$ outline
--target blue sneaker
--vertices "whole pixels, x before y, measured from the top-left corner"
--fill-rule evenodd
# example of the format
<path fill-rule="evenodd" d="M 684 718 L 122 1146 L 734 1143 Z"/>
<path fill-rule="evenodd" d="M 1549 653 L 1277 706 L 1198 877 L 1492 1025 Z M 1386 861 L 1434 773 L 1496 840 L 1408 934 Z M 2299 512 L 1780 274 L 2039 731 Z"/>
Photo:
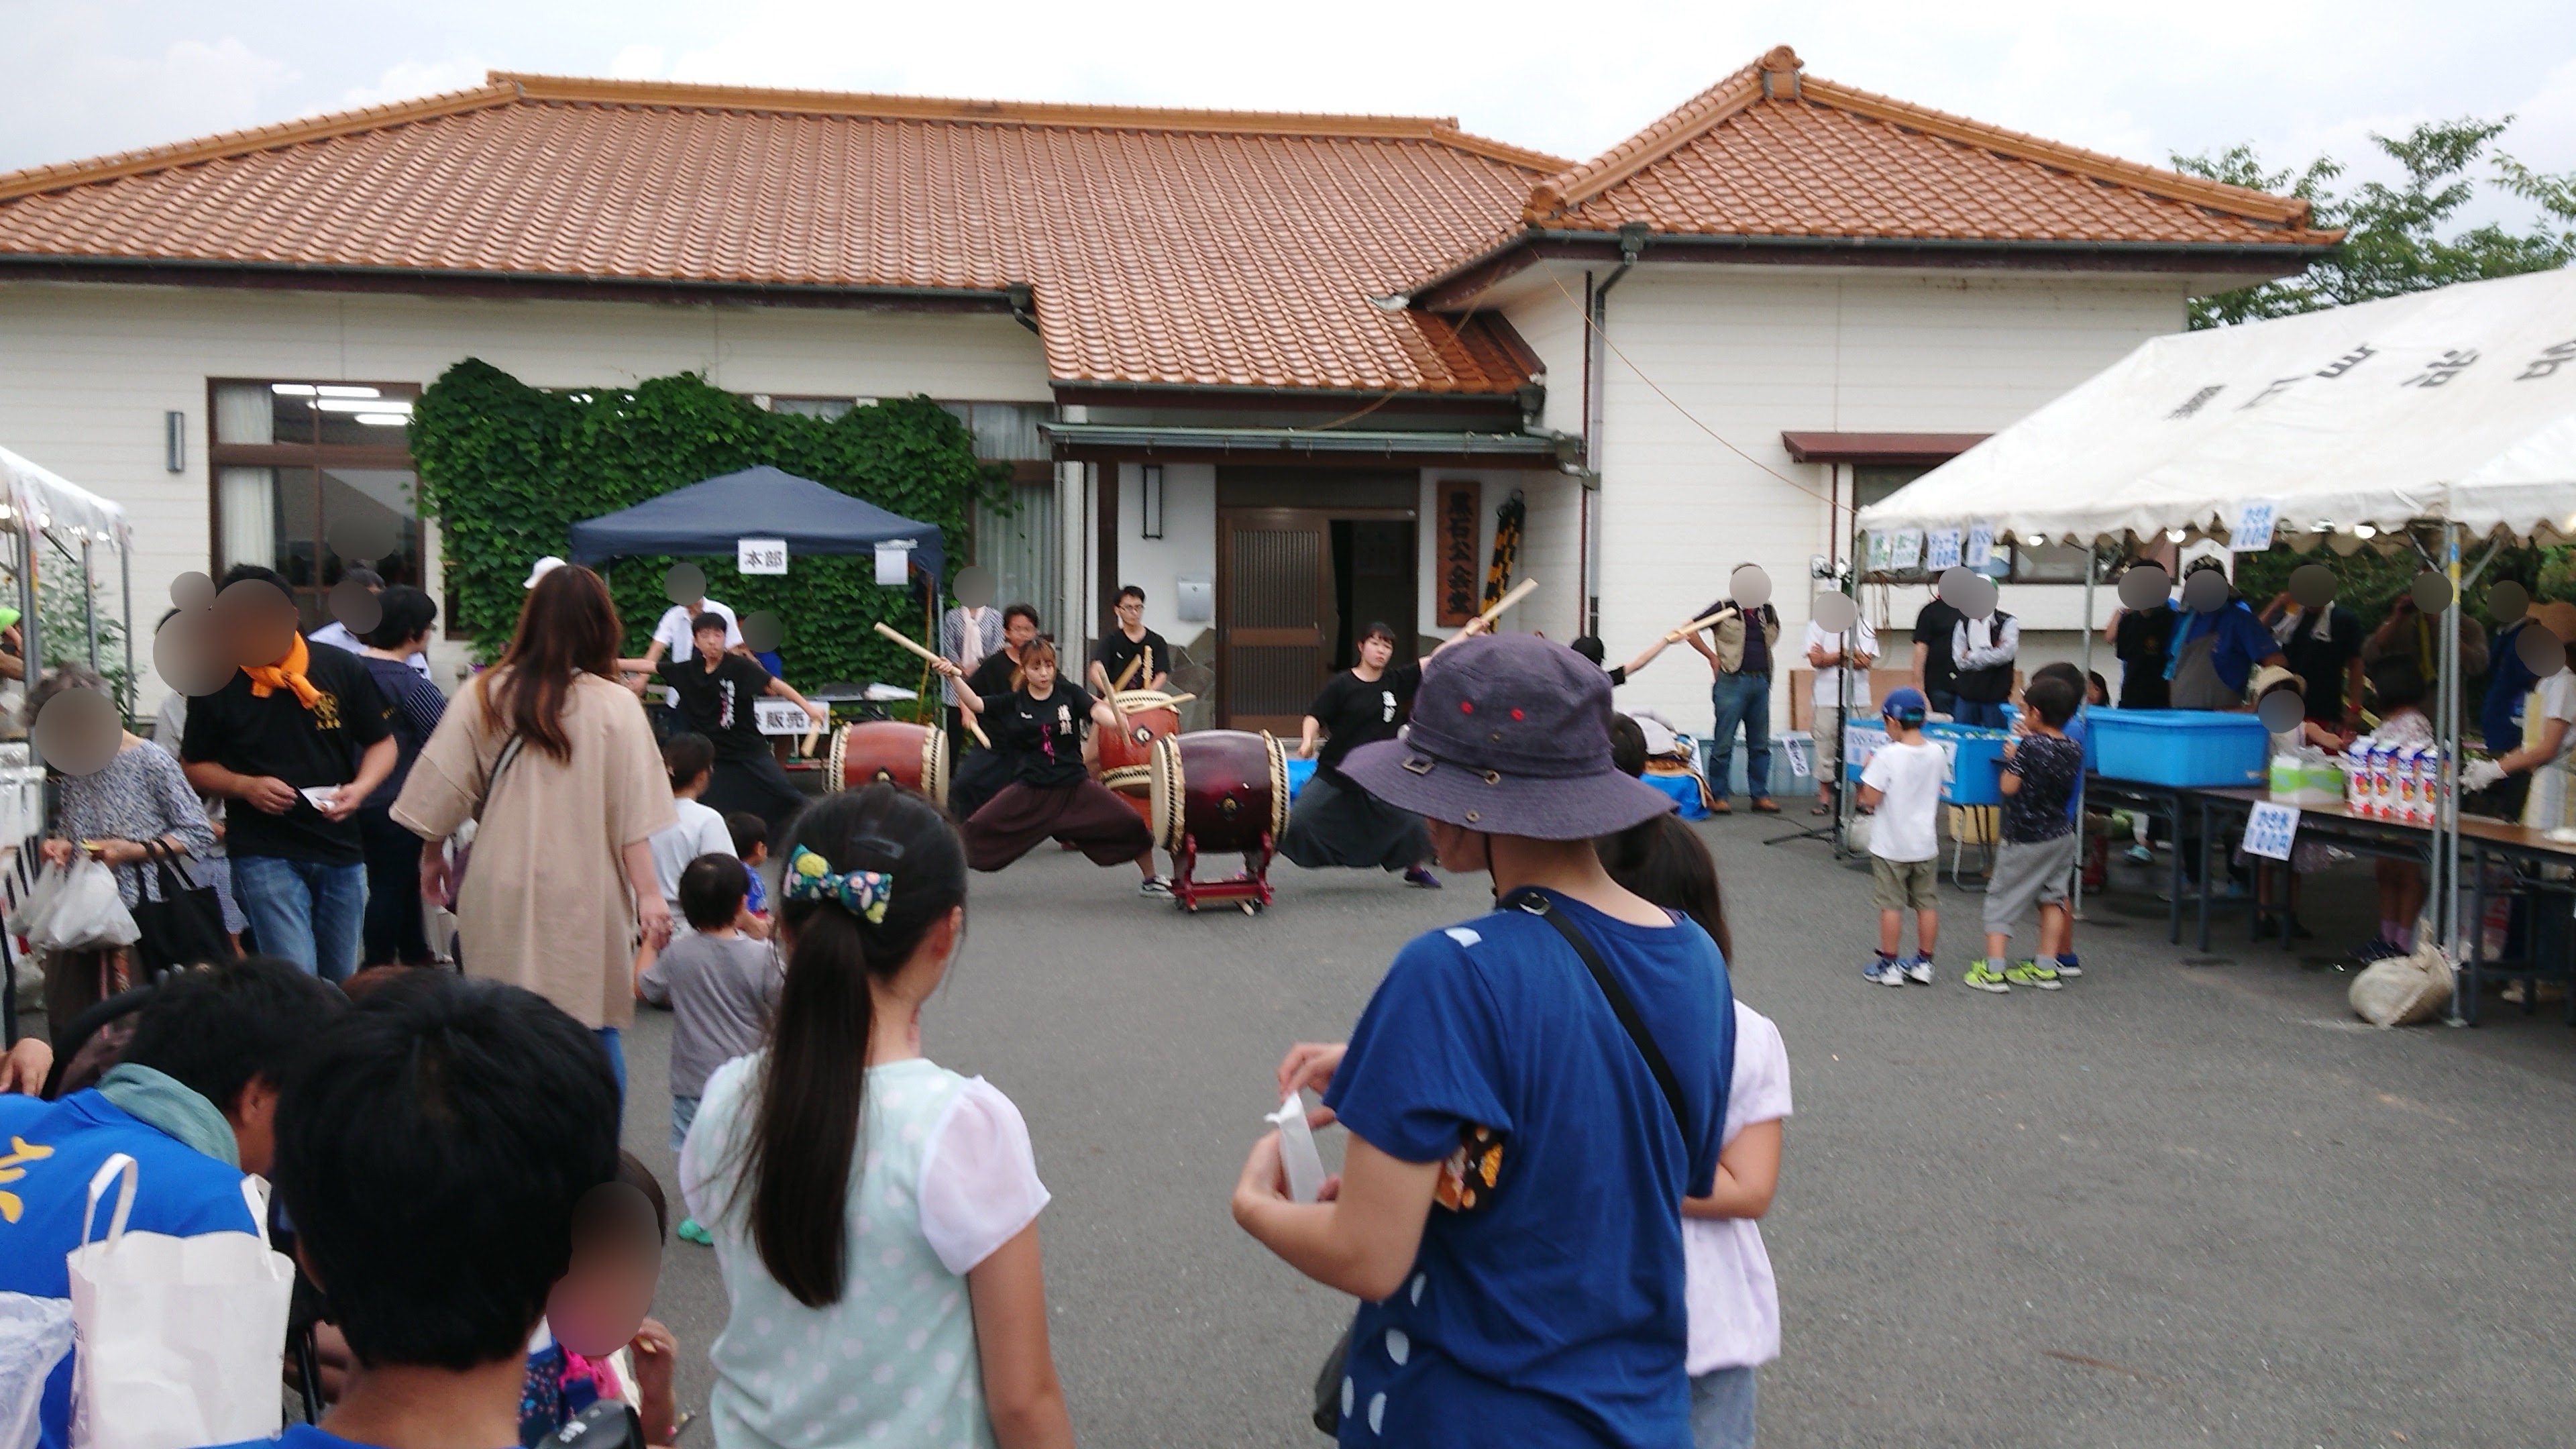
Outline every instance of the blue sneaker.
<path fill-rule="evenodd" d="M 1864 968 L 1863 975 L 1866 981 L 1884 986 L 1901 987 L 1906 983 L 1906 975 L 1903 963 L 1894 958 L 1881 956 L 1876 958 Z"/>
<path fill-rule="evenodd" d="M 2084 974 L 2079 964 L 2077 955 L 2072 954 L 2057 955 L 2050 963 L 2059 977 L 2071 979 L 2080 977 Z"/>
<path fill-rule="evenodd" d="M 1932 963 L 1929 958 L 1918 955 L 1903 962 L 1902 967 L 1905 977 L 1910 983 L 1927 986 L 1932 985 L 1934 980 Z"/>

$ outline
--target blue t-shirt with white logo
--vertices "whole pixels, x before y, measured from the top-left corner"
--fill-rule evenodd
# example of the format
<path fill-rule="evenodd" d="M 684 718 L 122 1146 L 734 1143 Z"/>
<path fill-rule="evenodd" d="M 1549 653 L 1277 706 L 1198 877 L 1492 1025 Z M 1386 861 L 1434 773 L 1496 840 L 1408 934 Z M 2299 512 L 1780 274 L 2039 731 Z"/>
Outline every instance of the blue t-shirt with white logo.
<path fill-rule="evenodd" d="M 1358 1309 L 1345 1371 L 1341 1443 L 1446 1446 L 1613 1445 L 1681 1449 L 1690 1443 L 1681 1198 L 1711 1190 L 1722 1131 L 1735 1019 L 1723 960 L 1706 931 L 1683 918 L 1666 927 L 1632 925 L 1552 894 L 1553 905 L 1585 932 L 1642 1017 L 1680 1084 L 1688 1130 L 1678 1123 L 1644 1058 L 1577 955 L 1548 921 L 1511 909 L 1413 939 L 1398 955 L 1357 1025 L 1325 1100 L 1350 1131 L 1397 1159 L 1417 1163 L 1448 1160 L 1478 1128 L 1500 1139 L 1499 1171 L 1489 1188 L 1478 1171 L 1490 1144 L 1480 1141 L 1465 1161 L 1474 1204 L 1451 1207 L 1448 1183 L 1430 1212 L 1415 1265 L 1394 1297 Z"/>
<path fill-rule="evenodd" d="M 137 1162 L 137 1186 L 127 1228 L 182 1237 L 222 1231 L 258 1231 L 241 1191 L 241 1171 L 197 1151 L 89 1090 L 51 1102 L 16 1094 L 0 1094 L 0 1290 L 56 1299 L 69 1297 L 67 1255 L 81 1243 L 89 1180 L 112 1154 L 125 1153 Z M 39 1413 L 39 1449 L 63 1449 L 68 1443 L 73 1355 L 68 1352 L 49 1375 Z M 94 1237 L 105 1238 L 118 1191 L 113 1183 L 101 1196 Z"/>

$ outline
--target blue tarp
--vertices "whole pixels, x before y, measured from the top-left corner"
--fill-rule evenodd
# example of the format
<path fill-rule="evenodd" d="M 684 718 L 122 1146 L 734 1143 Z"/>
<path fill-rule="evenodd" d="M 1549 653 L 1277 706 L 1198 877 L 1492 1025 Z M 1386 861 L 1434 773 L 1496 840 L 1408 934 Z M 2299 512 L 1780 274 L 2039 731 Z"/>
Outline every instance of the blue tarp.
<path fill-rule="evenodd" d="M 785 539 L 791 563 L 799 555 L 872 554 L 878 543 L 911 541 L 913 563 L 937 579 L 943 570 L 942 531 L 935 525 L 909 520 L 814 481 L 765 465 L 699 482 L 604 516 L 571 525 L 570 558 L 585 564 L 625 555 L 729 555 L 743 538 Z"/>

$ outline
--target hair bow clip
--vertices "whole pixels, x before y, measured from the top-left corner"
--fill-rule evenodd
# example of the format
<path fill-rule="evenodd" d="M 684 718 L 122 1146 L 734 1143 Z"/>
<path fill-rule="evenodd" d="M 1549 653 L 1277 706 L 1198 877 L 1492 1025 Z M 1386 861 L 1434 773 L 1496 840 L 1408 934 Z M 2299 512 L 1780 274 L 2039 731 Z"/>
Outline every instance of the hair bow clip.
<path fill-rule="evenodd" d="M 822 900 L 834 902 L 871 924 L 882 924 L 891 897 L 892 879 L 889 872 L 862 870 L 833 873 L 824 857 L 800 845 L 792 855 L 785 883 L 785 895 L 792 900 Z"/>

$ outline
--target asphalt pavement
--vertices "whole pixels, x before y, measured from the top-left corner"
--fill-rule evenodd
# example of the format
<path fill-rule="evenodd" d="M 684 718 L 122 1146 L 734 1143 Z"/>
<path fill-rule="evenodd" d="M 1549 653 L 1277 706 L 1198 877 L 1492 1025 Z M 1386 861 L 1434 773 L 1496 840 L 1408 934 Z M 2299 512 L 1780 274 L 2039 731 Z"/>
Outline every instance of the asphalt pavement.
<path fill-rule="evenodd" d="M 2371 929 L 2367 862 L 2308 879 L 2309 944 L 2252 946 L 2241 913 L 2222 916 L 2211 953 L 2167 945 L 2149 873 L 2125 867 L 2076 932 L 2088 974 L 2059 991 L 1989 996 L 1960 987 L 1982 898 L 1947 884 L 1940 984 L 1890 991 L 1858 977 L 1876 935 L 1866 876 L 1808 841 L 1765 848 L 1783 821 L 1741 816 L 1703 824 L 1730 898 L 1738 995 L 1781 1023 L 1795 1085 L 1780 1191 L 1763 1229 L 1779 1276 L 1785 1350 L 1758 1378 L 1765 1446 L 2546 1444 L 2569 1440 L 2576 1390 L 2564 1369 L 2576 1344 L 2576 1031 L 2490 1000 L 2487 1026 L 2374 1031 L 2350 1015 L 2332 948 Z M 1041 1220 L 1057 1359 L 1081 1442 L 1109 1446 L 1315 1446 L 1304 1406 L 1350 1302 L 1295 1275 L 1234 1228 L 1226 1201 L 1290 1041 L 1341 1036 L 1401 941 L 1484 908 L 1482 877 L 1425 893 L 1371 872 L 1276 870 L 1279 902 L 1258 918 L 1223 908 L 1192 917 L 1135 896 L 1135 874 L 1048 849 L 974 885 L 966 947 L 923 1021 L 930 1056 L 1000 1086 L 1024 1111 L 1053 1201 Z M 656 1307 L 683 1344 L 682 1401 L 702 1412 L 710 1375 L 703 1354 L 726 1316 L 711 1250 L 673 1243 Z M 664 1073 L 670 1018 L 647 1011 L 631 1034 L 628 1142 L 671 1183 Z"/>

